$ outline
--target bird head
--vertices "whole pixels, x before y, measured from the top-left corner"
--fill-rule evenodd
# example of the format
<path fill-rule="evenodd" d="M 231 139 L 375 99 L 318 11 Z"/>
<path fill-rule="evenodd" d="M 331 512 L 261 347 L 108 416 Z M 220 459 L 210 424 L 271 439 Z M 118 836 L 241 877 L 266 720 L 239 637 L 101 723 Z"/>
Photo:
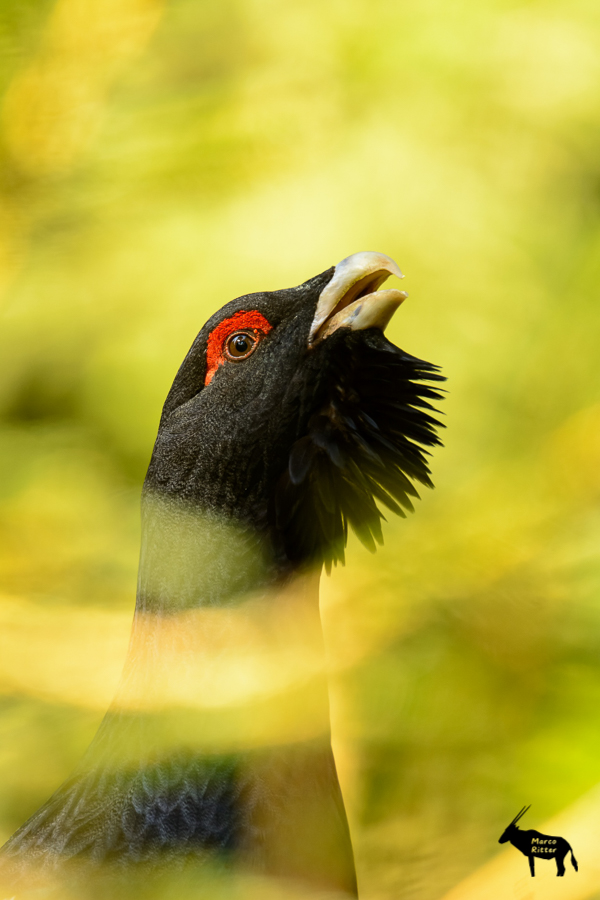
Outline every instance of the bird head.
<path fill-rule="evenodd" d="M 226 304 L 202 327 L 178 372 L 165 403 L 145 486 L 145 497 L 161 497 L 207 515 L 237 523 L 261 536 L 278 568 L 284 571 L 307 565 L 342 562 L 349 525 L 370 550 L 382 541 L 381 524 L 384 508 L 401 516 L 413 508 L 411 499 L 418 496 L 415 483 L 431 486 L 426 449 L 439 443 L 431 403 L 441 397 L 429 383 L 443 380 L 434 366 L 402 351 L 386 339 L 382 331 L 407 295 L 400 290 L 377 290 L 390 275 L 404 277 L 392 259 L 380 253 L 364 252 L 353 255 L 295 288 L 245 295 Z"/>

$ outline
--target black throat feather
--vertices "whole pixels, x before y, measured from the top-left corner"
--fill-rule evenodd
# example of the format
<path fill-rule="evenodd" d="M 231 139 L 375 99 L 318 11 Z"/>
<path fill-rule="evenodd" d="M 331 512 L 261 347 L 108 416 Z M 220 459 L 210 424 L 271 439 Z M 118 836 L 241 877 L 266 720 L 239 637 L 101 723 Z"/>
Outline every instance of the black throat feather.
<path fill-rule="evenodd" d="M 401 516 L 414 509 L 411 498 L 419 498 L 415 483 L 433 487 L 427 462 L 428 448 L 442 443 L 435 431 L 443 425 L 434 416 L 432 403 L 443 397 L 432 385 L 444 380 L 436 366 L 401 351 L 374 328 L 364 333 L 341 329 L 316 350 L 316 363 L 322 372 L 318 382 L 321 397 L 311 396 L 298 417 L 302 435 L 292 444 L 287 466 L 278 479 L 272 507 L 273 530 L 284 543 L 286 557 L 298 562 L 322 562 L 329 572 L 332 563 L 343 562 L 349 525 L 367 548 L 373 551 L 383 540 L 380 520 L 385 518 L 380 505 Z"/>

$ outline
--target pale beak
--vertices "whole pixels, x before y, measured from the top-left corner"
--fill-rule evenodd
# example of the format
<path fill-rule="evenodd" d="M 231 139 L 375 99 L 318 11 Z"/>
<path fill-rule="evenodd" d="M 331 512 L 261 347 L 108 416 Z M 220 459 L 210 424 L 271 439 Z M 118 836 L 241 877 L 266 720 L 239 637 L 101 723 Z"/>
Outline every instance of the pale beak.
<path fill-rule="evenodd" d="M 375 327 L 383 331 L 398 307 L 408 296 L 405 291 L 393 290 L 377 291 L 379 287 L 391 274 L 403 279 L 403 274 L 397 265 L 389 256 L 375 252 L 365 251 L 351 255 L 336 265 L 333 277 L 320 295 L 309 335 L 309 346 L 313 345 L 342 327 L 358 330 Z"/>

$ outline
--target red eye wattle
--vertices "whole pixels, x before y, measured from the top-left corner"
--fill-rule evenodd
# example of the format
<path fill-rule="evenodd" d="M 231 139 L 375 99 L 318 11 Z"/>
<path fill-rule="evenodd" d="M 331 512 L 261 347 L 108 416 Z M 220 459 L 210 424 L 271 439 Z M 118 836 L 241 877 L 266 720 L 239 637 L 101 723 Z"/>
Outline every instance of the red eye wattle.
<path fill-rule="evenodd" d="M 216 326 L 209 336 L 207 344 L 207 364 L 205 380 L 205 385 L 210 384 L 219 366 L 224 365 L 229 362 L 238 362 L 246 359 L 254 352 L 263 337 L 271 331 L 272 327 L 263 315 L 256 310 L 251 311 L 239 311 Z"/>

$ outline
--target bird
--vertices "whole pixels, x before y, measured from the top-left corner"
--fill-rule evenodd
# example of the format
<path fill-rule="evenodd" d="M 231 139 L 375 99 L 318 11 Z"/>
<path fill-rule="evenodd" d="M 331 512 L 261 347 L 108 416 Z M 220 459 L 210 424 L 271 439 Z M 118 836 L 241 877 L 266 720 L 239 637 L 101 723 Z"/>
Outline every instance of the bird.
<path fill-rule="evenodd" d="M 323 890 L 358 897 L 351 838 L 331 744 L 327 676 L 319 609 L 319 576 L 344 560 L 349 528 L 371 552 L 383 541 L 384 510 L 403 517 L 419 496 L 416 485 L 432 487 L 427 456 L 440 441 L 434 404 L 442 398 L 440 368 L 398 349 L 383 333 L 407 293 L 380 287 L 391 276 L 404 277 L 395 262 L 383 253 L 366 251 L 353 254 L 296 287 L 244 295 L 225 304 L 202 327 L 179 369 L 165 401 L 142 493 L 139 575 L 131 639 L 118 693 L 78 768 L 2 847 L 0 866 L 13 894 L 29 878 L 79 873 L 87 885 L 92 872 L 104 870 L 149 886 L 149 875 L 192 864 L 197 872 L 219 868 L 302 886 L 312 896 Z"/>

